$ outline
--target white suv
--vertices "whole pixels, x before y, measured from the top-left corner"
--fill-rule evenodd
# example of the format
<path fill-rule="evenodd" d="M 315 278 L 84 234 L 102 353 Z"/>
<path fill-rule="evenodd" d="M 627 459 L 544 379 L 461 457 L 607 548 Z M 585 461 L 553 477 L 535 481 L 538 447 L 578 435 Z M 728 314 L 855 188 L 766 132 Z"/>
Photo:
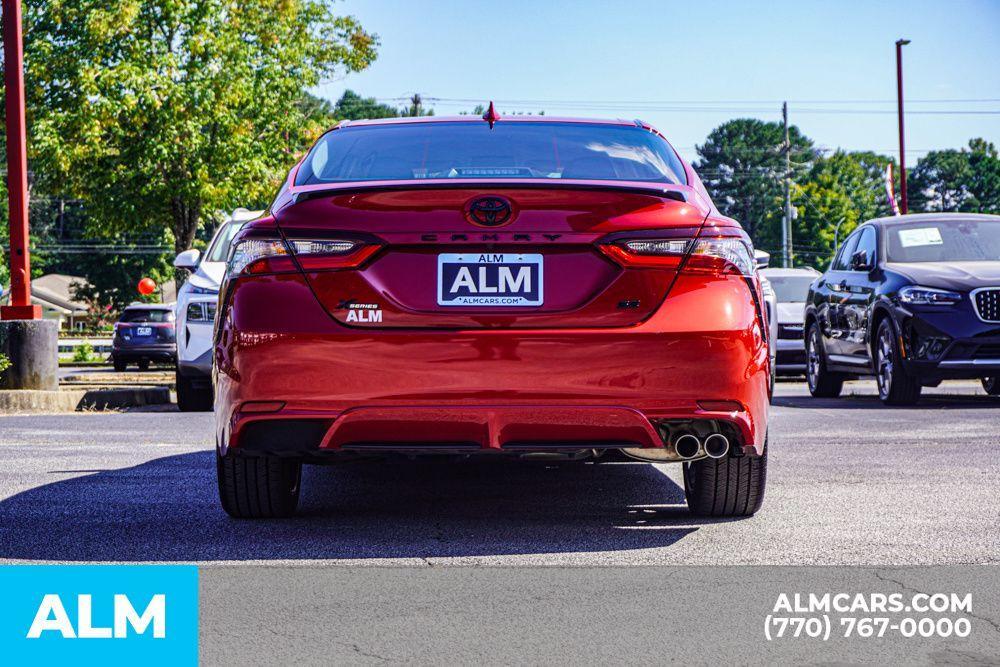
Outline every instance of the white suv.
<path fill-rule="evenodd" d="M 232 238 L 246 222 L 260 216 L 262 212 L 239 208 L 216 231 L 204 255 L 198 249 L 191 249 L 178 254 L 174 261 L 174 267 L 191 271 L 191 275 L 178 292 L 176 306 L 177 365 L 176 372 L 176 388 L 178 408 L 182 411 L 211 411 L 213 406 L 211 375 L 213 360 L 213 330 L 219 287 L 226 271 L 226 263 Z"/>

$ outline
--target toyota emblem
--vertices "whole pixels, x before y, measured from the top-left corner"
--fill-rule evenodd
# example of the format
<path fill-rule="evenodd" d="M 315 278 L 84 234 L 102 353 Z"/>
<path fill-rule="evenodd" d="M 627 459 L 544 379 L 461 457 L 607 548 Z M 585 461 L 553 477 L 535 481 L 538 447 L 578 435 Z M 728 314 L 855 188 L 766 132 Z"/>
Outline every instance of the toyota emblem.
<path fill-rule="evenodd" d="M 467 207 L 467 216 L 470 222 L 481 226 L 496 227 L 508 223 L 512 217 L 512 208 L 510 202 L 503 197 L 493 196 L 485 196 L 471 200 Z"/>

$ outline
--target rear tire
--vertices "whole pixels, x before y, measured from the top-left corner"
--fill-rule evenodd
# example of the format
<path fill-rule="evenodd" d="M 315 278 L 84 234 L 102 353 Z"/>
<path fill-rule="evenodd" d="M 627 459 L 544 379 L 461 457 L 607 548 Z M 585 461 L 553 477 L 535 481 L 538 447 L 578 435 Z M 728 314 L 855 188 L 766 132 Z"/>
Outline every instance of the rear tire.
<path fill-rule="evenodd" d="M 807 331 L 805 342 L 807 365 L 807 382 L 810 393 L 813 397 L 826 398 L 835 398 L 840 396 L 842 390 L 844 379 L 843 375 L 827 370 L 826 357 L 823 347 L 821 333 L 817 322 L 812 322 Z"/>
<path fill-rule="evenodd" d="M 739 517 L 751 516 L 758 511 L 762 503 L 766 484 L 767 446 L 765 439 L 764 453 L 759 457 L 748 455 L 718 459 L 709 458 L 683 463 L 685 493 L 689 509 L 694 515 L 718 517 Z"/>
<path fill-rule="evenodd" d="M 116 372 L 124 372 L 127 368 L 127 361 L 115 358 L 113 360 L 113 367 Z"/>
<path fill-rule="evenodd" d="M 993 376 L 991 377 L 982 378 L 982 385 L 987 394 L 994 396 L 1000 396 L 1000 376 Z"/>
<path fill-rule="evenodd" d="M 147 359 L 143 359 L 138 362 L 138 368 L 142 371 L 148 371 L 150 367 L 150 361 Z"/>
<path fill-rule="evenodd" d="M 231 453 L 223 457 L 216 452 L 218 483 L 221 503 L 225 511 L 234 518 L 274 518 L 287 517 L 294 514 L 298 503 L 301 478 L 301 462 L 269 456 L 238 456 Z"/>
<path fill-rule="evenodd" d="M 212 411 L 214 399 L 211 386 L 205 388 L 195 387 L 192 382 L 177 371 L 175 375 L 175 383 L 178 409 L 183 412 Z"/>
<path fill-rule="evenodd" d="M 880 398 L 885 405 L 896 406 L 914 405 L 919 399 L 922 388 L 921 382 L 906 371 L 899 348 L 898 338 L 891 320 L 886 317 L 879 325 L 876 339 L 874 356 L 876 376 Z"/>

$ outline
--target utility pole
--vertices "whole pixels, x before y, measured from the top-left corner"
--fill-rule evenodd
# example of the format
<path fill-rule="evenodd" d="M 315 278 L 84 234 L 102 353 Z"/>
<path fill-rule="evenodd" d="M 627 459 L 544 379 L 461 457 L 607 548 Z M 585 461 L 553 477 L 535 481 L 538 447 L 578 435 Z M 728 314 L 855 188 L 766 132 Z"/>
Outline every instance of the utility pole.
<path fill-rule="evenodd" d="M 788 107 L 787 102 L 783 102 L 782 111 L 784 134 L 785 171 L 784 184 L 784 191 L 785 199 L 782 226 L 782 265 L 786 268 L 790 267 L 793 261 L 792 246 L 792 225 L 790 191 L 791 185 L 791 174 L 790 145 L 788 119 Z"/>
<path fill-rule="evenodd" d="M 7 169 L 10 249 L 10 286 L 11 306 L 0 306 L 0 319 L 6 320 L 41 319 L 41 308 L 30 304 L 30 262 L 28 220 L 28 176 L 27 172 L 23 72 L 21 0 L 3 0 L 3 21 L 6 109 Z"/>
<path fill-rule="evenodd" d="M 42 319 L 40 306 L 31 304 L 28 211 L 28 174 L 27 170 L 21 0 L 2 0 L 2 22 L 5 89 L 9 229 L 10 237 L 10 305 L 0 305 L 0 353 L 8 358 L 12 365 L 0 376 L 0 389 L 58 391 L 58 342 L 56 321 Z"/>
<path fill-rule="evenodd" d="M 909 44 L 911 40 L 899 39 L 896 44 L 897 94 L 898 120 L 899 143 L 900 199 L 900 212 L 904 215 L 908 213 L 908 199 L 907 195 L 904 128 L 903 82 L 901 51 L 903 46 Z"/>

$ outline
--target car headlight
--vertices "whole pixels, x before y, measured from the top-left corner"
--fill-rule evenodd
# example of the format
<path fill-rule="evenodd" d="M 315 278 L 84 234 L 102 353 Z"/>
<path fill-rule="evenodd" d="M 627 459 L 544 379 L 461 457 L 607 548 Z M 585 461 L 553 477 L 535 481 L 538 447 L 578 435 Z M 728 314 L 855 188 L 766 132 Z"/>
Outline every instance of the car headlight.
<path fill-rule="evenodd" d="M 212 288 L 205 288 L 192 285 L 189 285 L 188 290 L 190 294 L 197 295 L 218 295 L 218 289 Z"/>
<path fill-rule="evenodd" d="M 946 290 L 917 286 L 910 286 L 902 288 L 899 292 L 899 298 L 901 302 L 911 305 L 951 305 L 957 303 L 962 300 L 962 295 L 956 292 Z"/>

